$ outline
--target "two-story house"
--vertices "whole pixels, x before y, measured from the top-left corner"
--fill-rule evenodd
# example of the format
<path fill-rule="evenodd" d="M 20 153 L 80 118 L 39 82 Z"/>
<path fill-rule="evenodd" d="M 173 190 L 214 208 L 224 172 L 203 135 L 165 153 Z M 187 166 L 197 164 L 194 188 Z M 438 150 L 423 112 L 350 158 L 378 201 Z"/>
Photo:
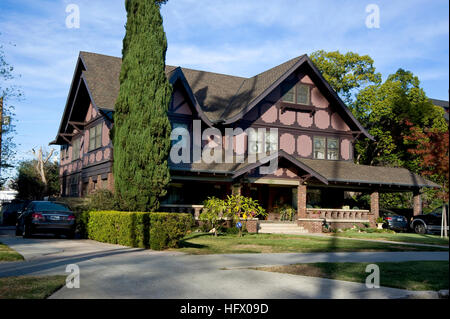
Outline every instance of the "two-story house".
<path fill-rule="evenodd" d="M 275 208 L 285 204 L 292 205 L 298 212 L 297 224 L 311 232 L 320 231 L 324 220 L 336 227 L 352 226 L 348 223 L 373 223 L 378 214 L 378 197 L 380 192 L 414 192 L 414 214 L 421 212 L 420 188 L 439 186 L 403 168 L 363 166 L 355 164 L 353 146 L 358 138 L 373 138 L 357 120 L 307 56 L 302 55 L 250 78 L 239 77 L 166 65 L 166 74 L 174 93 L 167 113 L 174 129 L 181 127 L 190 132 L 187 143 L 192 151 L 188 163 L 175 163 L 170 160 L 171 182 L 167 196 L 162 203 L 162 210 L 180 211 L 191 210 L 198 214 L 203 200 L 210 196 L 224 197 L 228 194 L 238 193 L 255 198 L 269 211 L 269 219 L 278 219 Z M 63 196 L 84 196 L 99 188 L 113 189 L 114 184 L 112 171 L 113 151 L 109 133 L 112 127 L 115 102 L 119 89 L 120 58 L 85 52 L 80 52 L 60 126 L 54 144 L 61 145 L 61 159 L 60 172 Z M 224 152 L 229 151 L 235 156 L 244 155 L 245 161 L 228 163 L 207 162 L 195 157 L 195 129 L 203 130 L 214 127 L 217 131 L 200 142 L 202 147 L 209 143 L 220 141 Z M 350 208 L 345 205 L 345 192 L 368 192 L 371 196 L 370 209 Z M 248 161 L 245 153 L 258 152 L 262 149 L 274 151 L 267 156 L 277 160 L 277 169 L 262 175 L 259 168 L 268 165 L 266 160 Z M 258 134 L 248 134 L 247 128 L 268 130 L 260 139 Z M 237 132 L 231 139 L 225 138 L 226 130 L 231 128 Z M 270 134 L 271 129 L 277 128 L 277 134 Z"/>

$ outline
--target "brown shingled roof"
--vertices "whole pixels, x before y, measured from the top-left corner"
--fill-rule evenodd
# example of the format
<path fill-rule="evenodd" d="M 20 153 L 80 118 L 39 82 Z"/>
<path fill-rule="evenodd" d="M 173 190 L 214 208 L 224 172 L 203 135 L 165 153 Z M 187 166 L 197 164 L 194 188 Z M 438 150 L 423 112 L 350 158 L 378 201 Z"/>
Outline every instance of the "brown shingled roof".
<path fill-rule="evenodd" d="M 347 183 L 362 186 L 370 184 L 374 185 L 408 187 L 406 188 L 417 187 L 424 187 L 439 188 L 439 185 L 424 178 L 403 168 L 361 165 L 346 161 L 318 160 L 295 157 L 295 159 L 307 167 L 309 171 L 314 172 L 313 176 L 318 176 L 323 178 L 327 182 Z M 255 168 L 255 164 L 249 164 L 246 158 L 244 163 L 214 163 L 208 164 L 203 162 L 190 164 L 176 164 L 170 163 L 169 165 L 172 170 L 233 175 L 240 171 L 249 171 Z M 257 163 L 265 163 L 264 159 Z M 280 155 L 285 152 L 280 150 Z"/>
<path fill-rule="evenodd" d="M 227 119 L 239 113 L 252 101 L 259 96 L 271 85 L 300 60 L 300 56 L 255 76 L 248 78 L 190 69 L 186 68 L 181 69 L 192 90 L 202 110 L 211 122 L 215 122 Z M 86 81 L 92 98 L 96 106 L 101 109 L 110 110 L 114 110 L 114 106 L 119 90 L 120 85 L 119 80 L 121 65 L 121 59 L 116 57 L 87 52 L 80 52 L 80 56 L 86 68 L 83 72 L 83 76 Z M 168 65 L 166 68 L 166 74 L 169 78 L 171 73 L 177 67 Z"/>
<path fill-rule="evenodd" d="M 369 184 L 394 185 L 416 187 L 440 187 L 440 186 L 404 168 L 400 168 L 379 166 L 375 166 L 361 165 L 346 161 L 319 160 L 298 158 L 301 162 L 310 167 L 326 178 L 329 181 Z"/>

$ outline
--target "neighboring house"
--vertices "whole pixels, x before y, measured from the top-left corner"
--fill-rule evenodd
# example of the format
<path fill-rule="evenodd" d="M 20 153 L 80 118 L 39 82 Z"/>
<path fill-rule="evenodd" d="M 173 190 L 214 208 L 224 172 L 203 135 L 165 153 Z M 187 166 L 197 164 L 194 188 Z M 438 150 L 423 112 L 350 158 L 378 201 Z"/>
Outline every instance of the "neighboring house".
<path fill-rule="evenodd" d="M 225 151 L 231 149 L 230 143 L 220 137 L 227 128 L 278 128 L 278 135 L 265 133 L 262 143 L 254 136 L 239 134 L 233 138 L 233 155 L 246 154 L 250 151 L 260 149 L 264 144 L 275 151 L 267 158 L 278 159 L 278 169 L 270 174 L 261 174 L 259 168 L 267 165 L 265 159 L 252 163 L 247 159 L 242 163 L 170 163 L 171 179 L 168 195 L 161 206 L 165 210 L 194 210 L 198 215 L 203 200 L 210 196 L 224 197 L 228 194 L 238 193 L 255 198 L 269 211 L 269 219 L 277 219 L 276 208 L 288 203 L 298 210 L 298 224 L 308 231 L 321 231 L 324 218 L 333 227 L 350 227 L 355 223 L 374 222 L 378 214 L 378 197 L 380 192 L 414 192 L 414 214 L 421 213 L 420 188 L 439 186 L 403 168 L 375 167 L 354 164 L 354 143 L 359 138 L 374 139 L 356 119 L 307 56 L 303 55 L 286 62 L 253 77 L 246 78 L 170 66 L 166 66 L 166 74 L 173 87 L 173 96 L 168 113 L 173 128 L 183 127 L 192 133 L 195 125 L 193 120 L 200 120 L 202 132 L 205 128 L 218 128 L 216 136 L 211 135 L 208 139 L 223 141 Z M 85 52 L 81 51 L 56 139 L 51 143 L 61 145 L 61 159 L 60 172 L 63 196 L 84 196 L 99 188 L 113 189 L 113 176 L 112 171 L 113 151 L 109 133 L 113 124 L 114 105 L 119 89 L 120 58 Z M 370 210 L 345 207 L 344 194 L 349 191 L 366 192 L 372 197 Z M 191 139 L 188 144 L 192 150 L 197 142 Z"/>
<path fill-rule="evenodd" d="M 430 99 L 430 101 L 434 104 L 432 105 L 438 106 L 443 108 L 445 112 L 444 116 L 447 122 L 449 122 L 449 101 L 434 99 Z"/>

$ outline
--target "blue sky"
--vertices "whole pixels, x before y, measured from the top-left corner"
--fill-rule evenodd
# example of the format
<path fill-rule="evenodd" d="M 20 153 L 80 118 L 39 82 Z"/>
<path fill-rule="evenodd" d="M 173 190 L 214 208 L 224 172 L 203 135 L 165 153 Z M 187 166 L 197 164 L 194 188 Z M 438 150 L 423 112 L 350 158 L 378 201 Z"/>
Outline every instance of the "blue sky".
<path fill-rule="evenodd" d="M 434 98 L 448 100 L 449 76 L 449 0 L 386 0 L 382 1 L 336 0 L 305 1 L 301 0 L 170 0 L 161 9 L 168 41 L 167 64 L 243 76 L 252 76 L 296 56 L 320 49 L 345 52 L 350 51 L 369 55 L 374 59 L 377 70 L 383 74 L 383 79 L 401 67 L 411 71 L 418 76 L 428 96 Z M 126 13 L 123 0 L 1 0 L 0 41 L 4 46 L 7 61 L 15 67 L 16 74 L 21 75 L 13 83 L 21 87 L 25 95 L 24 100 L 15 102 L 16 112 L 15 122 L 16 128 L 17 160 L 31 158 L 30 148 L 45 146 L 55 137 L 66 100 L 78 53 L 82 50 L 117 56 L 121 55 Z M 66 27 L 66 7 L 71 3 L 80 7 L 80 29 L 70 29 Z M 365 22 L 367 15 L 366 6 L 373 3 L 380 7 L 380 28 L 367 28 Z"/>

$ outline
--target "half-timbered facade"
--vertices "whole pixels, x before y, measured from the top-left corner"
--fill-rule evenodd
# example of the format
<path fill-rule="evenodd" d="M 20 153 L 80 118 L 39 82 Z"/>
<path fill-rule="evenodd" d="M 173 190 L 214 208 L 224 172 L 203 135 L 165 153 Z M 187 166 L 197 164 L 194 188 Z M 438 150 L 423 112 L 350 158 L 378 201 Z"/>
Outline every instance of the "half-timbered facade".
<path fill-rule="evenodd" d="M 269 211 L 269 219 L 277 220 L 276 208 L 287 203 L 298 210 L 297 223 L 307 231 L 318 231 L 325 219 L 341 228 L 348 223 L 373 222 L 378 215 L 378 196 L 380 192 L 409 191 L 414 193 L 415 214 L 420 212 L 420 189 L 437 185 L 403 168 L 375 167 L 354 164 L 354 143 L 359 138 L 373 138 L 354 117 L 307 56 L 303 55 L 286 62 L 251 78 L 246 78 L 170 66 L 166 66 L 166 75 L 173 87 L 173 94 L 168 113 L 173 128 L 182 127 L 189 132 L 189 140 L 183 140 L 190 149 L 189 162 L 175 163 L 170 159 L 171 181 L 168 194 L 162 205 L 164 210 L 191 211 L 198 215 L 203 200 L 210 196 L 224 197 L 232 192 L 254 197 Z M 57 137 L 52 143 L 61 145 L 61 158 L 60 173 L 63 196 L 84 196 L 99 188 L 113 189 L 112 161 L 113 153 L 109 132 L 112 127 L 115 100 L 118 94 L 121 62 L 118 58 L 81 51 Z M 245 161 L 228 163 L 207 163 L 195 157 L 195 147 L 216 143 L 220 144 L 224 153 L 231 150 L 234 158 L 243 155 Z M 345 197 L 348 191 L 371 193 L 371 207 L 367 209 L 347 207 Z M 249 163 L 245 154 L 271 151 L 267 159 Z M 262 175 L 259 168 L 266 166 L 268 159 L 278 160 L 277 170 Z M 201 132 L 209 128 L 215 128 L 213 132 L 199 141 L 194 138 L 197 129 Z M 267 130 L 262 137 L 249 133 L 248 128 Z M 237 132 L 230 140 L 225 137 L 227 128 Z M 277 129 L 277 134 L 272 134 L 269 129 Z"/>

